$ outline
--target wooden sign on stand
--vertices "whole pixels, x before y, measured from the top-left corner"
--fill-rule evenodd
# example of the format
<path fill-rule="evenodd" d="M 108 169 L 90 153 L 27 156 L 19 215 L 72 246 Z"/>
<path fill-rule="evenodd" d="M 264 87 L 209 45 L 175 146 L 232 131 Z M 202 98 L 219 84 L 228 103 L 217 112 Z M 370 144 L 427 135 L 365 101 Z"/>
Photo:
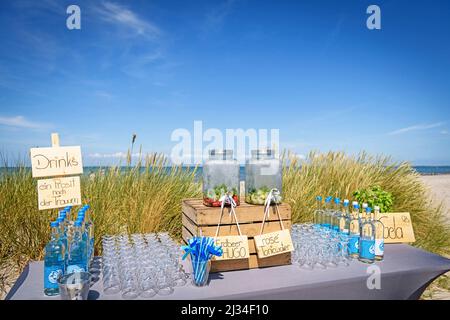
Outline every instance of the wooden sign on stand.
<path fill-rule="evenodd" d="M 67 176 L 71 175 L 83 173 L 81 150 L 80 146 L 66 147 L 60 147 L 59 142 L 59 135 L 56 133 L 52 133 L 52 147 L 40 148 L 31 148 L 30 153 L 32 168 L 32 177 L 53 177 L 46 179 L 41 179 L 37 181 L 38 201 L 38 206 L 39 210 L 58 208 L 70 205 L 81 205 L 80 176 Z"/>
<path fill-rule="evenodd" d="M 381 213 L 377 214 L 376 218 L 382 222 L 384 226 L 384 243 L 411 243 L 416 241 L 415 239 L 414 232 L 411 219 L 409 212 L 405 212 L 401 213 Z"/>
<path fill-rule="evenodd" d="M 76 176 L 67 177 L 44 179 L 38 180 L 38 196 L 39 210 L 51 209 L 55 208 L 64 207 L 70 205 L 81 205 L 80 177 Z"/>

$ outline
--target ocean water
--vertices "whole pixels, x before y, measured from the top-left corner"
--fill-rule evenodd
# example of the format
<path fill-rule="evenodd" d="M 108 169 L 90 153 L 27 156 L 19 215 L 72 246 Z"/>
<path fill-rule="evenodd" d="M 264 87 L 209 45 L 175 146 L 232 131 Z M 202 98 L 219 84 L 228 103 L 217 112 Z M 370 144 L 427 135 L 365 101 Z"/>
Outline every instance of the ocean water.
<path fill-rule="evenodd" d="M 433 175 L 446 174 L 450 174 L 450 166 L 412 166 L 419 174 L 424 175 Z M 84 168 L 84 174 L 88 175 L 97 171 L 101 168 L 100 167 L 88 166 Z M 240 170 L 240 180 L 245 180 L 245 167 L 241 165 Z M 0 174 L 10 171 L 17 170 L 13 167 L 9 168 L 5 168 L 3 166 L 0 170 Z M 200 180 L 202 173 L 202 167 L 197 167 L 196 177 Z M 183 167 L 183 170 L 189 171 L 194 170 L 194 167 Z M 122 170 L 127 170 L 127 167 L 123 167 Z M 166 170 L 169 171 L 171 167 L 167 167 Z M 102 168 L 104 170 L 108 168 Z M 141 169 L 144 170 L 144 168 Z"/>
<path fill-rule="evenodd" d="M 413 167 L 419 174 L 424 175 L 433 175 L 446 174 L 450 174 L 450 166 L 413 166 Z M 84 172 L 89 174 L 90 173 L 94 172 L 100 168 L 97 167 L 85 167 Z M 240 181 L 245 180 L 245 166 L 241 166 L 240 169 Z M 197 170 L 196 174 L 197 178 L 200 178 L 202 174 L 202 167 L 198 167 Z M 194 170 L 195 167 L 183 167 L 183 170 Z M 167 168 L 168 171 L 171 168 Z"/>

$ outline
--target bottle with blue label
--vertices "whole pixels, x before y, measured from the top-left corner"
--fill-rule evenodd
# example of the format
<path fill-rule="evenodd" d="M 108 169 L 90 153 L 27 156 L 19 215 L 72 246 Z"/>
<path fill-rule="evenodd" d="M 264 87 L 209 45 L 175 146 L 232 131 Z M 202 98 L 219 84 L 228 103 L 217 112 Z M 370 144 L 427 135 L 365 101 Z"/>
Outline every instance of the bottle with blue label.
<path fill-rule="evenodd" d="M 362 224 L 361 229 L 361 233 L 359 247 L 359 261 L 366 263 L 374 263 L 375 259 L 375 230 L 374 225 L 370 219 L 366 219 Z M 371 208 L 367 206 L 366 211 L 366 217 L 371 215 Z"/>
<path fill-rule="evenodd" d="M 325 200 L 323 217 L 322 224 L 323 227 L 330 228 L 331 230 L 332 209 L 331 206 L 331 202 L 333 198 L 334 197 L 328 196 Z"/>
<path fill-rule="evenodd" d="M 82 209 L 85 214 L 85 227 L 87 231 L 88 235 L 89 243 L 89 249 L 88 253 L 89 261 L 92 262 L 94 255 L 94 246 L 95 242 L 94 233 L 94 224 L 91 218 L 90 217 L 89 210 L 90 206 L 89 205 L 85 205 Z"/>
<path fill-rule="evenodd" d="M 65 250 L 65 254 L 64 259 L 66 259 L 68 250 L 68 242 L 66 234 L 66 230 L 65 223 L 63 216 L 59 215 L 61 216 L 56 220 L 58 222 L 59 226 L 59 238 L 62 243 L 63 243 Z"/>
<path fill-rule="evenodd" d="M 82 222 L 78 219 L 74 224 L 73 236 L 69 244 L 69 253 L 68 255 L 66 272 L 67 274 L 75 272 L 83 272 L 87 271 L 87 244 L 83 239 Z"/>
<path fill-rule="evenodd" d="M 317 208 L 314 212 L 314 224 L 318 225 L 322 225 L 323 219 L 323 213 L 322 202 L 322 198 L 321 196 L 317 196 L 316 198 Z"/>
<path fill-rule="evenodd" d="M 78 214 L 77 221 L 81 222 L 82 239 L 86 246 L 86 259 L 87 269 L 89 272 L 90 260 L 90 246 L 89 235 L 85 219 L 85 212 L 81 210 Z"/>
<path fill-rule="evenodd" d="M 332 212 L 331 219 L 331 229 L 336 232 L 339 232 L 339 224 L 340 218 L 342 214 L 340 198 L 336 198 L 338 197 L 334 198 L 334 208 Z"/>
<path fill-rule="evenodd" d="M 339 218 L 339 232 L 346 235 L 349 235 L 350 221 L 351 220 L 349 210 L 349 201 L 348 199 L 344 199 L 343 203 L 343 207 L 342 212 Z"/>
<path fill-rule="evenodd" d="M 50 223 L 51 229 L 51 238 L 50 242 L 46 245 L 45 249 L 44 268 L 44 294 L 48 296 L 53 296 L 59 294 L 59 289 L 57 281 L 59 277 L 63 275 L 65 271 L 64 256 L 65 258 L 65 248 L 63 244 L 59 238 L 59 223 L 56 221 Z"/>
<path fill-rule="evenodd" d="M 368 220 L 369 220 L 369 217 L 367 217 L 367 211 L 368 205 L 367 203 L 363 203 L 362 206 L 360 216 L 360 226 L 362 226 L 362 224 Z"/>
<path fill-rule="evenodd" d="M 384 225 L 379 219 L 380 215 L 380 209 L 378 206 L 374 206 L 373 222 L 375 229 L 375 260 L 378 261 L 382 261 L 384 258 Z"/>
<path fill-rule="evenodd" d="M 357 259 L 359 256 L 359 250 L 360 230 L 359 207 L 359 206 L 356 202 L 353 206 L 353 210 L 349 225 L 349 239 L 348 246 L 349 256 L 352 258 Z"/>

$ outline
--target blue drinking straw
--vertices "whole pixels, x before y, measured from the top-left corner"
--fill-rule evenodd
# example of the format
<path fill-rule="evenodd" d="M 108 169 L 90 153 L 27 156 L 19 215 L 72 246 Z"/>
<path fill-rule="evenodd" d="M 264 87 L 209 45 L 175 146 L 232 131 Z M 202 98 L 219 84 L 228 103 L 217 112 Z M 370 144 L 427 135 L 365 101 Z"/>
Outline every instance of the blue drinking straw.
<path fill-rule="evenodd" d="M 198 284 L 202 282 L 207 274 L 206 275 L 206 270 L 207 262 L 211 259 L 213 255 L 217 256 L 221 256 L 223 252 L 221 246 L 214 246 L 214 238 L 201 236 L 189 239 L 188 245 L 180 247 L 185 251 L 185 253 L 182 258 L 184 260 L 189 254 L 191 257 L 192 264 L 194 275 L 194 281 Z"/>

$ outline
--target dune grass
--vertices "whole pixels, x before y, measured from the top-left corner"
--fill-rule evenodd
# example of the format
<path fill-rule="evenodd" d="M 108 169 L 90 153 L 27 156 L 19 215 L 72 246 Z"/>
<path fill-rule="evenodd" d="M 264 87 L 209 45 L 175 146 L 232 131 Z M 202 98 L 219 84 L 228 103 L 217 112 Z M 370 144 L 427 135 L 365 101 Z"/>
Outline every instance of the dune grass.
<path fill-rule="evenodd" d="M 305 159 L 298 159 L 294 154 L 286 152 L 284 156 L 283 185 L 284 198 L 293 208 L 293 222 L 311 221 L 315 205 L 315 195 L 332 195 L 352 199 L 352 194 L 355 190 L 378 185 L 395 196 L 394 211 L 407 211 L 411 213 L 417 241 L 414 245 L 439 254 L 450 255 L 450 225 L 445 220 L 442 208 L 431 203 L 417 173 L 406 163 L 396 163 L 385 157 L 373 157 L 363 153 L 355 158 L 342 153 L 312 153 Z M 201 184 L 195 180 L 195 171 L 187 171 L 180 167 L 166 168 L 167 161 L 162 155 L 149 155 L 143 160 L 125 169 L 121 167 L 106 168 L 90 175 L 83 175 L 81 182 L 83 200 L 90 203 L 95 227 L 96 251 L 101 254 L 100 241 L 102 235 L 123 232 L 144 232 L 167 231 L 179 239 L 181 231 L 181 202 L 182 198 L 201 197 Z M 22 163 L 14 164 L 17 168 L 0 176 L 0 292 L 5 290 L 12 273 L 19 271 L 30 260 L 42 259 L 44 247 L 49 238 L 49 222 L 57 217 L 57 210 L 38 211 L 37 204 L 36 179 L 31 178 L 31 171 Z"/>

